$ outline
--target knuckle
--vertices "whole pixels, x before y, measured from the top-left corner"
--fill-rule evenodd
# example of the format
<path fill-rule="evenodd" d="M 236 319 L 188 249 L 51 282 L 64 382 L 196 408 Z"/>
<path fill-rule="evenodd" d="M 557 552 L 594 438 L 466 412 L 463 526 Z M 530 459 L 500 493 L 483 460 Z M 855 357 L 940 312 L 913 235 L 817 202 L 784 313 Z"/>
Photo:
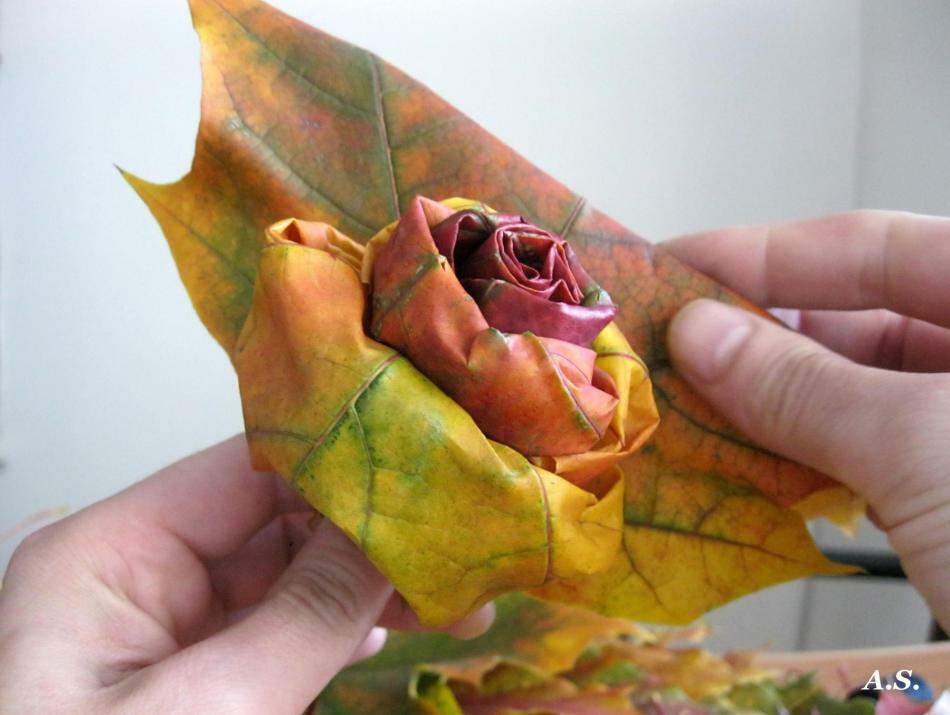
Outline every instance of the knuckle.
<path fill-rule="evenodd" d="M 879 209 L 860 208 L 846 213 L 845 215 L 855 222 L 855 228 L 870 228 L 880 224 L 881 219 L 893 215 L 893 213 Z"/>
<path fill-rule="evenodd" d="M 930 414 L 943 416 L 950 415 L 950 375 L 940 374 L 942 375 L 923 375 L 924 383 L 921 387 L 924 403 L 924 410 Z"/>
<path fill-rule="evenodd" d="M 325 557 L 318 562 L 299 565 L 292 576 L 277 595 L 294 613 L 301 613 L 331 630 L 336 631 L 359 620 L 361 597 L 360 579 L 350 567 L 331 557 Z"/>
<path fill-rule="evenodd" d="M 37 558 L 48 554 L 49 550 L 59 539 L 61 528 L 58 524 L 52 524 L 37 529 L 23 538 L 11 556 L 8 567 L 9 572 L 17 571 Z"/>
<path fill-rule="evenodd" d="M 402 596 L 397 594 L 395 597 L 391 598 L 384 609 L 383 616 L 379 623 L 382 626 L 399 630 L 418 630 L 420 626 L 417 618 L 414 612 Z"/>
<path fill-rule="evenodd" d="M 947 530 L 943 528 L 950 513 L 950 454 L 946 447 L 950 429 L 950 375 L 905 375 L 895 389 L 898 393 L 897 406 L 889 420 L 890 448 L 885 451 L 885 476 L 866 497 L 880 516 L 881 525 L 889 534 L 894 548 L 905 555 L 928 550 L 938 546 L 945 547 Z"/>
<path fill-rule="evenodd" d="M 808 418 L 809 411 L 817 392 L 829 381 L 829 373 L 834 367 L 836 359 L 833 355 L 816 350 L 807 345 L 791 350 L 779 359 L 769 362 L 761 371 L 752 389 L 753 403 L 755 410 L 754 419 L 767 434 L 778 435 L 790 435 L 799 431 Z"/>
<path fill-rule="evenodd" d="M 945 375 L 925 375 L 904 394 L 904 406 L 895 417 L 896 437 L 912 454 L 929 462 L 936 462 L 941 478 L 945 479 L 945 475 L 950 472 L 950 454 L 947 450 L 947 443 L 950 436 L 950 379 Z"/>

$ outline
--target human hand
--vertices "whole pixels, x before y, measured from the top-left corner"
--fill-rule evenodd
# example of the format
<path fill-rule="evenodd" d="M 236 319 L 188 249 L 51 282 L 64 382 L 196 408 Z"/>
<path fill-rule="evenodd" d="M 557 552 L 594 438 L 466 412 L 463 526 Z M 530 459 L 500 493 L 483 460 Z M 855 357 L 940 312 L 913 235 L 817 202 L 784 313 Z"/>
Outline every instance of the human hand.
<path fill-rule="evenodd" d="M 779 453 L 830 474 L 867 500 L 873 520 L 886 532 L 911 581 L 926 598 L 936 619 L 950 631 L 950 329 L 950 219 L 880 211 L 860 211 L 810 221 L 774 226 L 743 227 L 682 237 L 664 244 L 665 250 L 763 306 L 798 309 L 799 334 L 750 313 L 705 299 L 689 304 L 671 322 L 668 339 L 673 365 L 700 392 L 751 438 Z"/>
<path fill-rule="evenodd" d="M 295 715 L 303 711 L 340 668 L 381 648 L 386 633 L 373 625 L 416 630 L 419 622 L 386 580 L 339 530 L 325 520 L 310 533 L 311 509 L 276 476 L 251 471 L 243 435 L 188 458 L 106 500 L 30 535 L 13 554 L 0 594 L 0 713 L 132 713 L 269 713 Z M 448 630 L 459 637 L 476 635 L 488 627 L 493 615 L 489 606 Z"/>

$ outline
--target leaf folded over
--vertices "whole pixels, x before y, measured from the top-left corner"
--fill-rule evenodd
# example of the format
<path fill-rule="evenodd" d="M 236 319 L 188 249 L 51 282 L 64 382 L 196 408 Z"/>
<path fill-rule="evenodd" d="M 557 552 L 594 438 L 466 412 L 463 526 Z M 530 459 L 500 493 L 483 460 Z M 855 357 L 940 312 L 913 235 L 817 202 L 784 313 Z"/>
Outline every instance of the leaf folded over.
<path fill-rule="evenodd" d="M 549 584 L 536 592 L 540 596 L 574 604 L 581 603 L 609 615 L 630 615 L 630 604 L 637 604 L 637 618 L 654 623 L 683 623 L 683 614 L 701 614 L 743 594 L 781 580 L 815 574 L 852 574 L 856 569 L 829 561 L 814 545 L 798 513 L 778 506 L 752 487 L 737 485 L 713 474 L 698 474 L 688 470 L 674 470 L 657 458 L 658 452 L 648 444 L 635 459 L 623 464 L 626 483 L 624 515 L 624 542 L 622 551 L 609 570 L 575 582 Z M 702 587 L 697 587 L 696 574 L 703 574 Z M 668 561 L 675 560 L 677 568 L 669 568 Z"/>

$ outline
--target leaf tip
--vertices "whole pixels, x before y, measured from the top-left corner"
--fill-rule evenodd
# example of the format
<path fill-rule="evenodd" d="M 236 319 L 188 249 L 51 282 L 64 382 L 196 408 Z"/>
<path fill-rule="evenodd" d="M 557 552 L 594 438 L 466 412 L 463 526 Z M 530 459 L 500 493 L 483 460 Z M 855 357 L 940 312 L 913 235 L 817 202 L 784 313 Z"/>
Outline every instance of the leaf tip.
<path fill-rule="evenodd" d="M 145 180 L 116 164 L 112 164 L 129 186 L 138 194 L 140 198 L 148 204 L 148 199 L 146 195 L 148 189 L 155 188 L 156 185 L 151 182 Z"/>
<path fill-rule="evenodd" d="M 113 166 L 119 173 L 126 182 L 133 186 L 142 181 L 139 177 L 126 170 L 117 164 L 113 163 Z"/>

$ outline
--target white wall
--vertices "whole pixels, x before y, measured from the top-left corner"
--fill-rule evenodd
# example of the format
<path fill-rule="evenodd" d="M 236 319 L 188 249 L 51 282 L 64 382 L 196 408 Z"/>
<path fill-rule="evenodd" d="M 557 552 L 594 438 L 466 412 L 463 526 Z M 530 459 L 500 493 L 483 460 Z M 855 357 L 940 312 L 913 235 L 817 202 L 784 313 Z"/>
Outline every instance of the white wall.
<path fill-rule="evenodd" d="M 904 4 L 875 0 L 864 5 L 862 19 L 864 28 L 863 77 L 860 106 L 858 168 L 856 185 L 857 203 L 863 206 L 897 208 L 925 213 L 950 215 L 950 4 L 942 0 L 912 0 Z"/>
<path fill-rule="evenodd" d="M 902 134 L 919 113 L 891 105 L 906 89 L 899 75 L 867 49 L 867 43 L 891 48 L 931 83 L 946 112 L 948 95 L 927 50 L 904 53 L 887 29 L 897 13 L 851 1 L 794 3 L 570 1 L 536 1 L 341 0 L 283 0 L 277 5 L 335 34 L 368 47 L 424 81 L 547 170 L 641 234 L 658 239 L 702 227 L 784 219 L 841 210 L 866 201 L 918 209 L 926 197 L 936 197 L 950 152 L 935 123 L 928 141 L 941 143 L 942 161 L 919 145 Z M 75 509 L 122 487 L 170 460 L 237 431 L 242 427 L 236 385 L 227 361 L 194 317 L 156 224 L 111 166 L 114 162 L 152 180 L 173 180 L 188 169 L 199 112 L 198 47 L 182 0 L 0 0 L 0 209 L 2 324 L 0 385 L 0 529 L 37 510 L 64 503 Z M 728 607 L 711 618 L 724 626 L 717 644 L 807 644 L 804 584 L 792 584 Z M 917 6 L 901 22 L 927 24 L 928 37 L 938 46 L 939 3 Z M 896 161 L 901 167 L 901 181 L 883 182 Z M 908 196 L 919 175 L 931 188 Z M 13 548 L 0 544 L 0 565 Z"/>

